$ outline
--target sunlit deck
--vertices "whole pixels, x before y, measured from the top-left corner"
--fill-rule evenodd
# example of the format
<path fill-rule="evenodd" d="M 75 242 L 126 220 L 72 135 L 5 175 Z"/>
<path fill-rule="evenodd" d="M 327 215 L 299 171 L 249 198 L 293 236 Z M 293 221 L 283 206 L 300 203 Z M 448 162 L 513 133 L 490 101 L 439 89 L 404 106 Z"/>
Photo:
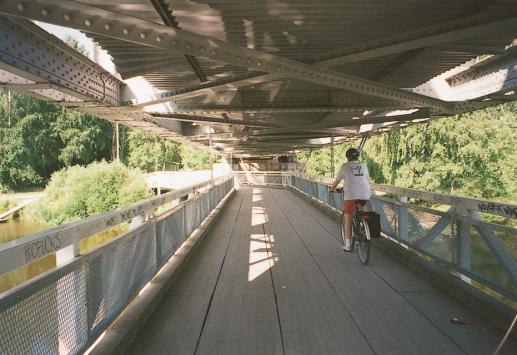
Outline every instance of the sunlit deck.
<path fill-rule="evenodd" d="M 288 189 L 264 188 L 241 188 L 233 196 L 160 305 L 142 329 L 129 348 L 132 354 L 410 354 L 488 354 L 494 351 L 503 334 L 486 320 L 374 247 L 369 266 L 362 266 L 355 254 L 343 254 L 338 239 L 338 225 L 334 220 Z M 506 344 L 503 353 L 515 353 L 517 348 L 515 341 Z M 458 325 L 451 322 L 454 317 L 471 320 L 472 324 Z"/>

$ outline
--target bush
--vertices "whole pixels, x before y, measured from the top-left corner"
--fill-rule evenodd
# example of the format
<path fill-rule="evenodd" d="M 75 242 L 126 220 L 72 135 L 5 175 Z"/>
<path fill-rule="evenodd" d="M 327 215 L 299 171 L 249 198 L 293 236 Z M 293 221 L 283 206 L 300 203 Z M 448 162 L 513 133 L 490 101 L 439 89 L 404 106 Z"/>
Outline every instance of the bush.
<path fill-rule="evenodd" d="M 107 163 L 103 161 L 93 163 L 87 166 L 73 166 L 59 171 L 53 174 L 50 181 L 45 190 L 46 196 L 30 210 L 29 215 L 45 223 L 57 225 L 77 219 L 84 218 L 93 214 L 106 211 L 153 196 L 151 190 L 147 187 L 144 175 L 138 170 L 128 168 L 118 162 Z"/>

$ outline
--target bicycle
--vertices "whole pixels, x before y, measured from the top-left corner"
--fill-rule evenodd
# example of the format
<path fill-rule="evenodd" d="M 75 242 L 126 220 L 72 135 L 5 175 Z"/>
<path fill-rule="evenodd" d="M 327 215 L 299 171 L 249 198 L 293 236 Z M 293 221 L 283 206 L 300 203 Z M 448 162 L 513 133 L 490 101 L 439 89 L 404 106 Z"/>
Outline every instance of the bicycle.
<path fill-rule="evenodd" d="M 368 262 L 370 253 L 370 246 L 369 241 L 371 238 L 370 230 L 368 224 L 366 220 L 368 218 L 360 209 L 360 207 L 364 206 L 365 201 L 357 200 L 355 206 L 356 204 L 356 210 L 353 214 L 352 231 L 352 252 L 356 244 L 357 244 L 358 255 L 359 259 L 365 266 Z M 340 231 L 343 244 L 345 246 L 345 237 L 343 228 L 345 215 L 342 211 L 340 221 Z M 342 189 L 336 189 L 335 192 L 342 192 Z"/>

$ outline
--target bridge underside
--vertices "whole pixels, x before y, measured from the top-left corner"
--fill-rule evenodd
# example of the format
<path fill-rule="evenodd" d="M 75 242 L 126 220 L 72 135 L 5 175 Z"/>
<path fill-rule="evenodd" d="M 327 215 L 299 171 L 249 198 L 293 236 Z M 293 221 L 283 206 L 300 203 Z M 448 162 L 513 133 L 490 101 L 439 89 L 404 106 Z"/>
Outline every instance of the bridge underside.
<path fill-rule="evenodd" d="M 206 148 L 211 146 L 222 154 L 238 156 L 280 155 L 352 139 L 513 100 L 517 83 L 515 40 L 517 36 L 517 8 L 515 0 L 479 1 L 468 0 L 441 2 L 404 0 L 393 3 L 374 1 L 351 2 L 327 1 L 318 2 L 282 1 L 259 2 L 138 0 L 118 2 L 44 0 L 30 1 L 5 0 L 0 3 L 0 86 L 83 111 L 105 119 Z M 78 29 L 94 40 L 114 61 L 111 73 L 71 49 L 33 24 L 30 19 Z"/>
<path fill-rule="evenodd" d="M 288 189 L 256 188 L 242 188 L 235 193 L 210 231 L 153 315 L 130 346 L 129 353 L 178 354 L 425 354 L 491 354 L 503 335 L 489 324 L 486 320 L 408 270 L 374 247 L 369 266 L 363 266 L 355 255 L 342 253 L 338 239 L 338 227 L 335 221 Z M 503 353 L 515 354 L 517 343 L 512 340 L 505 347 Z M 471 320 L 473 324 L 459 325 L 451 323 L 451 318 Z"/>

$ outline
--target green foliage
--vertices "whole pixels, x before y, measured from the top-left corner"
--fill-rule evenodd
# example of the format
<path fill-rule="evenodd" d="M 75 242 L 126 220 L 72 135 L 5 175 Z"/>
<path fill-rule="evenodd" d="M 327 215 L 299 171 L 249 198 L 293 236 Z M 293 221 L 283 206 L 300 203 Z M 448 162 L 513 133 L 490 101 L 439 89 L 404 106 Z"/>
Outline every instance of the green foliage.
<path fill-rule="evenodd" d="M 211 165 L 210 157 L 210 153 L 208 151 L 202 150 L 186 144 L 182 144 L 181 147 L 182 168 L 186 170 L 203 170 L 210 169 Z M 219 160 L 219 155 L 214 154 L 212 158 L 213 164 Z"/>
<path fill-rule="evenodd" d="M 29 216 L 50 224 L 57 225 L 77 219 L 83 218 L 93 214 L 106 211 L 144 199 L 152 196 L 152 192 L 148 188 L 143 174 L 138 170 L 128 168 L 118 162 L 107 163 L 103 161 L 93 163 L 87 166 L 75 166 L 61 170 L 53 174 L 50 182 L 45 190 L 46 196 L 30 209 Z"/>
<path fill-rule="evenodd" d="M 511 103 L 470 113 L 433 121 L 427 124 L 413 126 L 369 138 L 361 157 L 368 165 L 371 178 L 374 182 L 438 192 L 513 202 L 517 201 L 517 149 L 515 145 L 517 141 L 517 104 Z M 306 167 L 309 173 L 321 175 L 333 175 L 330 171 L 330 148 L 324 148 L 313 152 Z M 344 152 L 353 144 L 346 144 L 335 147 L 336 163 L 336 170 L 344 159 Z"/>
<path fill-rule="evenodd" d="M 0 91 L 0 157 L 0 185 L 3 189 L 16 190 L 28 187 L 43 186 L 48 180 L 53 172 L 67 166 L 75 164 L 87 164 L 96 160 L 107 159 L 111 158 L 112 132 L 111 123 L 99 120 L 82 113 L 69 111 L 61 107 L 18 94 L 11 93 L 11 101 L 7 93 Z"/>
<path fill-rule="evenodd" d="M 111 159 L 112 139 L 112 126 L 110 122 L 97 119 L 80 112 L 68 111 L 62 108 L 62 113 L 58 115 L 54 126 L 54 130 L 58 135 L 60 140 L 63 144 L 58 156 L 59 160 L 63 165 L 68 166 L 79 164 L 87 164 L 95 160 L 107 159 Z"/>
<path fill-rule="evenodd" d="M 85 47 L 80 44 L 77 39 L 73 38 L 74 37 L 67 36 L 64 40 L 64 41 L 67 45 L 85 56 L 88 56 L 88 53 Z"/>
<path fill-rule="evenodd" d="M 152 172 L 162 170 L 177 170 L 180 164 L 181 160 L 180 144 L 149 133 L 142 132 L 137 130 L 129 130 L 127 137 L 127 147 L 122 159 L 128 166 L 138 168 L 147 172 Z"/>

